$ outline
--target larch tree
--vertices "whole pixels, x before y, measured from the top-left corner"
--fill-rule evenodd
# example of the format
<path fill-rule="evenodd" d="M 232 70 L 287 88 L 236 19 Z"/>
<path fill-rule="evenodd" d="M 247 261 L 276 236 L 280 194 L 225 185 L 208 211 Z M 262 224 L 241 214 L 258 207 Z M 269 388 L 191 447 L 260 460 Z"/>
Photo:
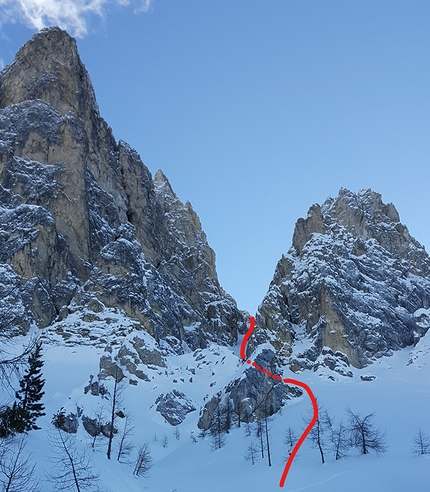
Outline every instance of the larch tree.
<path fill-rule="evenodd" d="M 175 427 L 174 436 L 176 440 L 180 440 L 180 432 L 178 427 Z"/>
<path fill-rule="evenodd" d="M 131 438 L 133 434 L 134 430 L 134 426 L 132 425 L 130 416 L 126 414 L 124 421 L 121 433 L 119 437 L 117 459 L 120 462 L 127 462 L 127 459 L 131 453 L 133 446 Z"/>
<path fill-rule="evenodd" d="M 149 445 L 146 441 L 139 449 L 137 456 L 133 473 L 134 476 L 138 477 L 142 476 L 146 476 L 148 472 L 152 465 L 152 458 L 150 452 Z"/>
<path fill-rule="evenodd" d="M 417 455 L 426 455 L 430 454 L 430 436 L 424 432 L 420 428 L 417 433 L 414 437 L 413 441 L 414 445 L 413 448 L 413 452 Z"/>
<path fill-rule="evenodd" d="M 338 425 L 334 426 L 332 429 L 332 450 L 334 454 L 336 460 L 341 460 L 347 457 L 347 452 L 350 447 L 350 440 L 347 427 L 346 427 L 341 420 Z"/>
<path fill-rule="evenodd" d="M 246 452 L 244 456 L 246 461 L 250 461 L 253 466 L 259 458 L 259 446 L 253 440 L 248 446 Z"/>
<path fill-rule="evenodd" d="M 211 446 L 213 450 L 217 450 L 224 446 L 226 441 L 225 436 L 225 429 L 224 416 L 220 402 L 216 408 L 213 417 L 210 429 L 210 431 L 212 438 Z"/>
<path fill-rule="evenodd" d="M 284 438 L 284 443 L 287 447 L 287 453 L 285 457 L 287 461 L 298 439 L 297 435 L 294 430 L 290 427 L 288 427 L 285 433 Z"/>
<path fill-rule="evenodd" d="M 108 426 L 109 431 L 108 438 L 107 458 L 111 460 L 112 450 L 112 446 L 113 438 L 116 432 L 115 423 L 116 418 L 120 415 L 124 415 L 122 411 L 119 408 L 122 402 L 122 394 L 124 387 L 120 382 L 120 375 L 121 371 L 117 365 L 115 369 L 114 380 L 114 386 L 111 398 L 110 418 Z"/>
<path fill-rule="evenodd" d="M 325 462 L 325 454 L 327 450 L 328 432 L 330 432 L 332 427 L 332 420 L 327 411 L 323 406 L 323 405 L 318 402 L 319 411 L 318 412 L 318 418 L 311 430 L 309 434 L 309 440 L 312 447 L 318 449 L 321 459 L 323 465 Z M 309 415 L 308 417 L 303 419 L 306 425 L 307 426 L 312 417 Z"/>
<path fill-rule="evenodd" d="M 360 414 L 352 412 L 350 409 L 347 409 L 349 424 L 349 428 L 352 446 L 359 450 L 360 454 L 367 454 L 372 451 L 379 455 L 386 451 L 386 446 L 385 442 L 386 438 L 385 433 L 376 428 L 373 422 L 374 412 L 366 415 L 363 418 Z"/>
<path fill-rule="evenodd" d="M 88 491 L 95 492 L 99 491 L 98 481 L 99 473 L 94 471 L 90 458 L 85 451 L 78 451 L 75 437 L 57 428 L 48 435 L 51 453 L 50 460 L 52 464 L 51 470 L 47 474 L 47 479 L 54 485 L 55 490 L 81 492 Z"/>
<path fill-rule="evenodd" d="M 0 451 L 0 483 L 4 492 L 40 492 L 39 481 L 35 472 L 35 465 L 31 465 L 31 458 L 29 455 L 25 456 L 24 451 L 26 442 L 25 437 L 21 437 L 17 442 L 11 438 L 7 439 L 2 439 Z"/>
<path fill-rule="evenodd" d="M 270 440 L 269 429 L 270 431 L 269 422 L 269 417 L 268 413 L 265 413 L 264 420 L 264 427 L 266 439 L 266 445 L 268 461 L 268 466 L 270 467 L 272 463 L 271 462 L 271 455 Z"/>

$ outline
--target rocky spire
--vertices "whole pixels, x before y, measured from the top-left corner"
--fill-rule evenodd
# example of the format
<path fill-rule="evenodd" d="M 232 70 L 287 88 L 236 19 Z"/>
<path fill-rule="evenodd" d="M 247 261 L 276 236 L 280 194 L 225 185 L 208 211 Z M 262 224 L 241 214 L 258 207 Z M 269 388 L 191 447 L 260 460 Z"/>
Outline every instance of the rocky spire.
<path fill-rule="evenodd" d="M 22 47 L 11 65 L 5 68 L 0 77 L 0 225 L 0 262 L 6 264 L 11 285 L 21 285 L 13 302 L 21 307 L 19 324 L 25 329 L 31 320 L 42 326 L 50 325 L 56 316 L 67 317 L 72 303 L 78 310 L 88 305 L 121 308 L 158 340 L 175 339 L 176 350 L 183 350 L 183 341 L 192 349 L 205 345 L 209 339 L 224 343 L 234 343 L 243 318 L 234 301 L 220 287 L 216 274 L 214 253 L 208 244 L 199 220 L 190 204 L 181 202 L 160 170 L 154 179 L 137 152 L 124 142 L 116 142 L 111 130 L 100 115 L 89 76 L 79 57 L 75 40 L 58 27 L 41 31 Z"/>
<path fill-rule="evenodd" d="M 63 115 L 71 111 L 84 120 L 88 119 L 93 111 L 98 116 L 99 112 L 90 78 L 80 58 L 75 40 L 65 31 L 57 27 L 52 27 L 40 31 L 19 50 L 13 63 L 3 70 L 0 89 L 0 108 L 28 100 L 41 99 L 49 104 Z"/>
<path fill-rule="evenodd" d="M 410 235 L 406 226 L 400 223 L 399 215 L 393 204 L 383 204 L 381 195 L 371 190 L 361 190 L 358 194 L 342 188 L 337 198 L 328 198 L 322 206 L 316 204 L 311 207 L 306 219 L 298 219 L 294 232 L 292 248 L 280 259 L 268 292 L 259 309 L 257 319 L 261 328 L 260 341 L 270 340 L 276 351 L 286 356 L 292 368 L 297 369 L 325 364 L 341 372 L 348 373 L 347 365 L 362 367 L 378 356 L 388 355 L 393 351 L 412 344 L 430 328 L 418 320 L 421 310 L 430 307 L 430 259 L 424 248 Z"/>

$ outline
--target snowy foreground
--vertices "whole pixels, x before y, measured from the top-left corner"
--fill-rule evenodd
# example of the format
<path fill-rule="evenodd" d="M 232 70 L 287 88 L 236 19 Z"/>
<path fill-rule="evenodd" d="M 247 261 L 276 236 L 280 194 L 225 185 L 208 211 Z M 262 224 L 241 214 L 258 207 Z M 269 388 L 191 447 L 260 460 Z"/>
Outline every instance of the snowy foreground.
<path fill-rule="evenodd" d="M 134 428 L 132 460 L 140 445 L 148 441 L 154 463 L 147 477 L 133 477 L 133 466 L 106 459 L 106 444 L 101 440 L 96 451 L 90 451 L 93 466 L 100 472 L 100 488 L 105 491 L 120 492 L 150 491 L 157 492 L 235 492 L 239 490 L 269 492 L 276 491 L 385 492 L 423 491 L 430 490 L 430 455 L 417 457 L 412 453 L 413 439 L 419 428 L 430 434 L 430 337 L 428 333 L 413 350 L 407 349 L 380 360 L 362 371 L 354 370 L 354 378 L 343 377 L 328 370 L 317 373 L 305 372 L 294 374 L 286 369 L 284 376 L 298 379 L 308 384 L 336 422 L 347 422 L 346 407 L 364 415 L 375 411 L 374 423 L 380 430 L 386 430 L 388 451 L 380 457 L 371 454 L 361 456 L 353 449 L 344 461 L 335 461 L 331 452 L 327 454 L 327 462 L 322 466 L 318 451 L 305 442 L 292 466 L 283 489 L 278 486 L 285 463 L 286 447 L 283 443 L 285 431 L 290 426 L 299 434 L 303 427 L 303 420 L 312 406 L 306 395 L 287 404 L 271 423 L 272 466 L 268 467 L 267 460 L 261 459 L 253 466 L 243 458 L 252 438 L 245 435 L 245 426 L 232 429 L 226 438 L 226 446 L 216 451 L 212 451 L 210 435 L 193 443 L 191 434 L 198 435 L 197 422 L 198 410 L 206 395 L 210 396 L 243 371 L 243 365 L 238 356 L 238 347 L 230 349 L 215 346 L 203 351 L 203 364 L 197 365 L 194 353 L 171 357 L 169 371 L 154 371 L 150 382 L 140 382 L 137 386 L 128 385 L 124 394 L 124 410 L 132 416 Z M 84 407 L 87 415 L 92 404 L 95 410 L 101 399 L 82 392 L 92 374 L 98 374 L 98 361 L 104 350 L 86 346 L 52 346 L 45 346 L 45 364 L 43 370 L 46 380 L 44 400 L 47 416 L 38 420 L 42 430 L 29 432 L 26 451 L 31 453 L 42 481 L 42 491 L 49 492 L 55 488 L 43 478 L 51 466 L 47 432 L 52 415 L 61 408 L 76 409 L 76 405 Z M 159 393 L 169 391 L 173 388 L 181 390 L 196 402 L 197 411 L 192 412 L 178 428 L 180 436 L 174 436 L 175 429 L 155 410 L 154 402 Z M 80 424 L 77 435 L 78 446 L 89 448 L 90 437 Z M 197 367 L 193 382 L 189 382 L 188 367 Z M 372 381 L 361 381 L 361 374 L 372 374 L 377 378 Z"/>

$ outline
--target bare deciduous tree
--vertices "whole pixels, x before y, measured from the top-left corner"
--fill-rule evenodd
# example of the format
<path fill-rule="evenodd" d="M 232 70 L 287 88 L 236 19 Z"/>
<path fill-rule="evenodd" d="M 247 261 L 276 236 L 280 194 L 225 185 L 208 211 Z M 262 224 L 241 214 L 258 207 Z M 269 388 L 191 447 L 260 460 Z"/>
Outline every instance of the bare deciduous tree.
<path fill-rule="evenodd" d="M 52 454 L 50 458 L 51 463 L 54 465 L 47 474 L 48 480 L 53 483 L 57 491 L 74 491 L 78 492 L 89 491 L 99 491 L 98 482 L 99 473 L 95 472 L 92 467 L 90 459 L 86 452 L 81 452 L 76 449 L 75 437 L 59 429 L 57 429 L 48 435 L 49 442 Z"/>
<path fill-rule="evenodd" d="M 255 463 L 259 458 L 259 447 L 253 440 L 250 445 L 247 448 L 246 452 L 244 456 L 246 461 L 251 461 L 252 465 L 256 464 Z"/>
<path fill-rule="evenodd" d="M 269 426 L 269 416 L 273 414 L 273 408 L 268 406 L 268 396 L 273 390 L 274 386 L 272 383 L 267 391 L 258 395 L 257 396 L 256 405 L 252 413 L 256 418 L 256 435 L 259 439 L 259 449 L 261 453 L 261 457 L 264 458 L 264 451 L 267 450 L 268 465 L 271 466 L 271 453 L 270 449 Z"/>
<path fill-rule="evenodd" d="M 264 452 L 265 448 L 264 443 L 264 436 L 262 420 L 258 419 L 256 423 L 256 437 L 259 439 L 258 444 L 258 448 L 262 458 L 264 459 Z"/>
<path fill-rule="evenodd" d="M 359 450 L 361 454 L 367 454 L 372 451 L 379 455 L 386 451 L 385 438 L 385 433 L 377 429 L 372 421 L 374 416 L 374 412 L 366 415 L 362 417 L 357 413 L 352 412 L 349 408 L 347 410 L 349 422 L 349 427 L 351 439 L 351 445 Z"/>
<path fill-rule="evenodd" d="M 119 374 L 119 370 L 118 366 L 116 366 L 114 378 L 114 385 L 113 392 L 111 396 L 111 408 L 109 425 L 108 430 L 109 428 L 108 442 L 107 455 L 108 459 L 111 459 L 112 449 L 112 444 L 113 438 L 116 432 L 115 425 L 115 420 L 119 413 L 119 407 L 122 402 L 122 393 L 124 389 L 124 385 L 120 384 Z"/>
<path fill-rule="evenodd" d="M 319 417 L 316 422 L 312 428 L 309 434 L 309 438 L 313 448 L 318 448 L 321 458 L 322 464 L 326 463 L 325 462 L 325 457 L 324 450 L 326 442 L 325 439 L 325 428 L 321 419 Z"/>
<path fill-rule="evenodd" d="M 289 449 L 292 449 L 296 443 L 297 441 L 297 435 L 294 430 L 290 427 L 288 427 L 285 433 L 284 439 L 284 443 L 286 444 Z"/>
<path fill-rule="evenodd" d="M 126 415 L 124 421 L 122 431 L 119 437 L 118 449 L 117 460 L 120 462 L 127 462 L 127 458 L 131 452 L 134 447 L 131 440 L 132 433 L 133 435 L 134 428 L 131 423 L 131 419 L 129 415 Z"/>
<path fill-rule="evenodd" d="M 347 428 L 341 420 L 338 425 L 332 428 L 332 450 L 335 456 L 335 460 L 341 460 L 347 457 L 347 451 L 350 447 L 350 441 Z"/>
<path fill-rule="evenodd" d="M 232 414 L 233 412 L 231 399 L 227 397 L 226 401 L 224 403 L 222 408 L 223 420 L 223 426 L 225 433 L 229 433 L 230 430 L 232 425 Z"/>
<path fill-rule="evenodd" d="M 174 436 L 176 440 L 179 440 L 180 438 L 180 432 L 178 427 L 176 427 L 174 432 Z"/>
<path fill-rule="evenodd" d="M 264 418 L 264 426 L 266 438 L 266 445 L 268 460 L 268 465 L 270 468 L 271 464 L 271 455 L 270 440 L 269 431 L 270 429 L 268 424 L 269 422 L 269 418 L 267 413 Z"/>
<path fill-rule="evenodd" d="M 252 431 L 251 424 L 248 422 L 246 422 L 245 433 L 246 437 L 250 437 L 252 435 Z"/>
<path fill-rule="evenodd" d="M 133 473 L 136 477 L 141 476 L 146 476 L 148 472 L 152 465 L 152 459 L 149 448 L 149 445 L 146 441 L 139 449 Z"/>
<path fill-rule="evenodd" d="M 99 448 L 104 443 L 99 443 L 101 435 L 103 437 L 102 429 L 103 423 L 105 420 L 105 410 L 104 406 L 99 406 L 94 413 L 94 420 L 95 426 L 91 440 L 91 448 L 94 450 Z"/>
<path fill-rule="evenodd" d="M 31 464 L 30 457 L 23 454 L 26 442 L 25 436 L 16 441 L 12 439 L 2 439 L 0 451 L 0 481 L 3 492 L 40 492 L 39 482 L 35 473 L 35 465 Z"/>
<path fill-rule="evenodd" d="M 290 427 L 288 427 L 285 433 L 284 439 L 284 443 L 287 447 L 287 452 L 285 458 L 284 456 L 284 460 L 288 460 L 289 457 L 297 441 L 297 435 L 294 430 Z"/>
<path fill-rule="evenodd" d="M 244 398 L 246 399 L 243 399 L 238 402 L 236 407 L 232 407 L 236 417 L 237 425 L 240 429 L 242 421 L 248 421 L 251 411 L 249 403 L 249 398 Z"/>
<path fill-rule="evenodd" d="M 114 435 L 114 426 L 116 414 L 117 402 L 118 381 L 117 378 L 118 370 L 116 370 L 114 381 L 114 388 L 112 396 L 111 405 L 111 417 L 109 429 L 108 445 L 107 452 L 107 458 L 111 460 L 112 443 Z"/>
<path fill-rule="evenodd" d="M 328 413 L 318 401 L 319 412 L 318 410 L 318 418 L 316 422 L 312 428 L 309 434 L 309 440 L 313 448 L 318 448 L 321 458 L 322 464 L 326 463 L 325 462 L 325 455 L 327 443 L 327 432 L 331 430 L 332 423 L 332 419 L 329 417 Z M 308 416 L 308 417 L 303 419 L 307 426 L 312 417 Z"/>
<path fill-rule="evenodd" d="M 210 443 L 211 449 L 215 451 L 221 448 L 226 445 L 226 440 L 225 436 L 222 432 L 218 433 L 216 432 L 211 434 L 211 441 Z"/>
<path fill-rule="evenodd" d="M 420 429 L 419 429 L 417 433 L 414 437 L 413 444 L 414 442 L 413 452 L 417 455 L 423 455 L 430 454 L 430 436 L 425 433 Z"/>
<path fill-rule="evenodd" d="M 0 386 L 8 392 L 13 398 L 15 395 L 14 381 L 20 377 L 23 370 L 27 365 L 28 358 L 33 352 L 39 340 L 38 338 L 32 338 L 22 349 L 18 355 L 14 354 L 15 350 L 12 346 L 8 336 L 4 334 L 6 331 L 2 331 L 0 337 Z M 11 348 L 7 348 L 9 344 Z"/>

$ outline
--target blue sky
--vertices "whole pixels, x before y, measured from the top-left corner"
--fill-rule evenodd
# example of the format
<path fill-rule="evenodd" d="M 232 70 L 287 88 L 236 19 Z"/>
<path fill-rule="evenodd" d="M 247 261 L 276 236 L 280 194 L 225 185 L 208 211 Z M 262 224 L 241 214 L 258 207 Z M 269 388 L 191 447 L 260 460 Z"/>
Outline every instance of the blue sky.
<path fill-rule="evenodd" d="M 9 64 L 19 48 L 41 26 L 59 24 L 78 37 L 79 51 L 93 82 L 102 115 L 112 127 L 116 138 L 125 140 L 136 149 L 153 174 L 161 167 L 182 201 L 189 200 L 200 217 L 211 246 L 217 254 L 217 266 L 220 283 L 237 300 L 239 307 L 254 313 L 265 294 L 280 256 L 289 249 L 296 220 L 305 216 L 312 203 L 321 203 L 329 196 L 337 196 L 340 186 L 355 191 L 368 187 L 382 194 L 384 202 L 393 202 L 412 235 L 430 250 L 429 214 L 430 210 L 430 3 L 426 0 L 265 0 L 160 0 L 135 2 L 123 0 L 21 0 L 0 0 L 0 63 Z"/>

